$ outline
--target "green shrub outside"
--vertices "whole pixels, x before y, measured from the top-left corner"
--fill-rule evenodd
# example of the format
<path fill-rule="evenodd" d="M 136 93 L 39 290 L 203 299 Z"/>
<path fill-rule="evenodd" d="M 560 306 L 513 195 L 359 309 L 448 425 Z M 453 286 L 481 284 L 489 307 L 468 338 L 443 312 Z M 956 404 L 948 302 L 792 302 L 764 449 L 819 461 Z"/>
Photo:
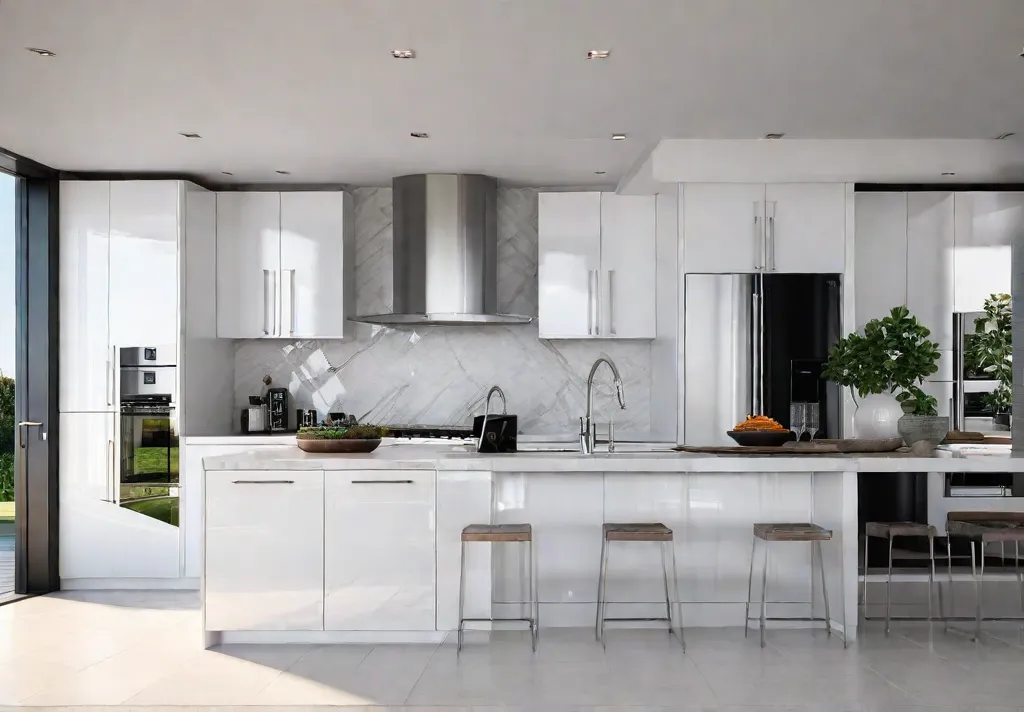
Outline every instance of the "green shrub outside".
<path fill-rule="evenodd" d="M 15 380 L 0 373 L 0 502 L 14 501 L 14 459 L 15 437 Z"/>

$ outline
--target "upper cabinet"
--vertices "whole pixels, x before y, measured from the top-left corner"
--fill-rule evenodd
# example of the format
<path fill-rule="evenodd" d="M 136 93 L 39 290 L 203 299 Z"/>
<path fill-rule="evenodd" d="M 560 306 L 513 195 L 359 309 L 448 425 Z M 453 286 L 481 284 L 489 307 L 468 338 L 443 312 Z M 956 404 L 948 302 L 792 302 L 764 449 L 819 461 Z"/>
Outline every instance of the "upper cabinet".
<path fill-rule="evenodd" d="M 686 273 L 735 273 L 758 272 L 803 273 L 841 273 L 845 270 L 846 230 L 846 184 L 759 184 L 685 184 L 680 187 L 681 225 L 683 245 L 683 268 Z"/>
<path fill-rule="evenodd" d="M 940 351 L 952 350 L 953 346 L 953 326 L 952 322 L 954 283 L 953 257 L 954 245 L 954 195 L 950 192 L 909 192 L 907 196 L 906 305 L 912 314 L 931 331 L 930 339 L 936 342 Z M 863 286 L 870 289 L 876 280 L 870 278 Z"/>
<path fill-rule="evenodd" d="M 650 339 L 656 337 L 656 227 L 655 196 L 622 196 L 610 193 L 588 192 L 568 192 L 539 194 L 539 264 L 538 268 L 539 308 L 539 334 L 541 338 L 617 338 Z"/>
<path fill-rule="evenodd" d="M 221 338 L 344 338 L 347 315 L 353 305 L 351 272 L 353 259 L 352 213 L 350 196 L 342 192 L 222 192 L 217 195 L 217 333 Z"/>
<path fill-rule="evenodd" d="M 855 300 L 856 328 L 861 331 L 870 320 L 885 317 L 893 307 L 907 303 L 908 193 L 866 192 L 857 194 L 855 200 Z"/>
<path fill-rule="evenodd" d="M 117 410 L 118 348 L 177 344 L 178 338 L 178 248 L 184 210 L 183 183 L 176 181 L 62 181 L 60 188 L 60 382 L 59 407 L 62 412 L 104 412 Z"/>
<path fill-rule="evenodd" d="M 1024 193 L 1010 192 L 959 192 L 954 194 L 954 243 L 953 260 L 954 282 L 954 309 L 958 312 L 977 312 L 983 309 L 985 299 L 994 293 L 1011 293 L 1011 245 L 1024 238 Z"/>

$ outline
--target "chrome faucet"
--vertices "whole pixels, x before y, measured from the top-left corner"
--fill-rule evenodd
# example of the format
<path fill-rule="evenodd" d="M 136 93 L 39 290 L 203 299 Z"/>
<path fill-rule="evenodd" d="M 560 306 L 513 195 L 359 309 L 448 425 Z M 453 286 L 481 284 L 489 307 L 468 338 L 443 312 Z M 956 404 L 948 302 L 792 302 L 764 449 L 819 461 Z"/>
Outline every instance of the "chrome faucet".
<path fill-rule="evenodd" d="M 477 447 L 479 451 L 482 446 L 486 430 L 487 419 L 490 413 L 489 408 L 491 397 L 495 394 L 500 396 L 502 403 L 502 414 L 507 414 L 507 403 L 505 395 L 502 390 L 498 385 L 494 385 L 488 391 L 485 402 L 485 409 L 480 431 Z"/>
<path fill-rule="evenodd" d="M 596 439 L 592 423 L 593 413 L 593 391 L 594 377 L 601 363 L 606 363 L 612 371 L 617 398 L 620 408 L 625 409 L 625 404 L 622 380 L 618 370 L 614 363 L 609 358 L 601 356 L 593 364 L 588 377 L 587 386 L 586 415 L 581 419 L 580 450 L 581 454 L 593 454 Z"/>

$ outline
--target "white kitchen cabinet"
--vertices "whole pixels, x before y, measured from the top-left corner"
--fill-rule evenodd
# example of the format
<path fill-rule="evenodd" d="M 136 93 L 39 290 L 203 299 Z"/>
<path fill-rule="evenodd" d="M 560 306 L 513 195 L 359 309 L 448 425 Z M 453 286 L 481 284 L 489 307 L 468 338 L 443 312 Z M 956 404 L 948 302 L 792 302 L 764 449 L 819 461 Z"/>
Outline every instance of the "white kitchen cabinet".
<path fill-rule="evenodd" d="M 1024 240 L 1024 192 L 959 192 L 954 194 L 954 310 L 960 312 L 977 312 L 983 309 L 985 300 L 993 293 L 1011 293 L 1011 246 Z"/>
<path fill-rule="evenodd" d="M 254 338 L 276 335 L 280 319 L 279 302 L 281 255 L 280 220 L 280 192 L 222 192 L 217 194 L 217 312 L 218 336 L 222 338 Z"/>
<path fill-rule="evenodd" d="M 767 184 L 765 194 L 767 271 L 786 273 L 843 273 L 845 268 L 846 232 L 846 185 L 841 183 L 813 183 L 809 184 Z"/>
<path fill-rule="evenodd" d="M 60 252 L 59 281 L 60 321 L 60 375 L 59 408 L 62 412 L 101 412 L 114 410 L 113 356 L 109 337 L 110 183 L 106 181 L 62 181 L 60 185 L 60 223 L 59 234 Z"/>
<path fill-rule="evenodd" d="M 686 273 L 739 273 L 760 271 L 764 264 L 764 211 L 765 187 L 764 183 L 748 184 L 694 184 L 683 184 L 680 188 L 681 223 L 683 246 L 683 268 Z"/>
<path fill-rule="evenodd" d="M 621 196 L 610 193 L 578 192 L 574 193 L 540 193 L 539 198 L 539 334 L 541 338 L 654 338 L 656 334 L 656 213 L 654 196 Z"/>
<path fill-rule="evenodd" d="M 214 471 L 206 474 L 205 569 L 205 631 L 260 630 L 322 630 L 324 622 L 324 472 L 317 471 Z"/>
<path fill-rule="evenodd" d="M 435 629 L 435 528 L 434 471 L 345 470 L 334 472 L 325 480 L 324 521 L 324 629 L 329 630 L 389 630 L 422 631 Z"/>
<path fill-rule="evenodd" d="M 912 314 L 931 331 L 930 339 L 937 343 L 940 350 L 951 350 L 953 346 L 952 320 L 954 287 L 953 253 L 954 249 L 954 198 L 951 192 L 909 192 L 907 196 L 907 245 L 906 262 L 907 306 Z"/>
<path fill-rule="evenodd" d="M 351 274 L 354 257 L 354 240 L 350 239 L 353 216 L 351 195 L 341 192 L 287 192 L 281 194 L 281 302 L 282 322 L 278 332 L 282 336 L 301 338 L 344 338 L 346 319 L 354 302 L 354 280 L 343 278 L 346 273 Z"/>
<path fill-rule="evenodd" d="M 685 184 L 681 187 L 683 263 L 685 273 L 736 273 L 757 272 L 802 273 L 841 273 L 845 270 L 846 184 L 813 183 L 808 184 Z"/>
<path fill-rule="evenodd" d="M 624 196 L 602 192 L 600 206 L 602 298 L 600 335 L 614 338 L 655 338 L 657 334 L 656 313 L 656 196 Z"/>
<path fill-rule="evenodd" d="M 907 192 L 863 192 L 855 196 L 855 295 L 856 329 L 861 332 L 868 321 L 888 315 L 893 307 L 907 304 Z"/>
<path fill-rule="evenodd" d="M 177 344 L 178 339 L 178 247 L 180 186 L 177 181 L 114 181 L 110 185 L 110 342 L 113 347 Z"/>
<path fill-rule="evenodd" d="M 601 192 L 579 192 L 575 193 L 540 193 L 538 197 L 539 258 L 538 269 L 538 317 L 540 338 L 574 338 L 595 336 L 598 325 L 598 305 L 597 292 L 599 285 L 601 238 Z"/>

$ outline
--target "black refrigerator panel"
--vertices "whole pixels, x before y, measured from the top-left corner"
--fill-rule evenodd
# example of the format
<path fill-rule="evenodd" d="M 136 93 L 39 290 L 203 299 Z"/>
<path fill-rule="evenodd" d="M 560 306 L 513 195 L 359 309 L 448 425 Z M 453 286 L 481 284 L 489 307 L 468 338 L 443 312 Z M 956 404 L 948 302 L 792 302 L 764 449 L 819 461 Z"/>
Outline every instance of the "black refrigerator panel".
<path fill-rule="evenodd" d="M 841 336 L 841 305 L 840 276 L 835 274 L 786 274 L 782 275 L 765 275 L 762 280 L 764 354 L 762 368 L 764 403 L 763 412 L 790 428 L 790 403 L 795 402 L 817 402 L 819 406 L 819 428 L 815 438 L 839 438 L 841 423 L 841 392 L 838 385 L 822 379 L 820 375 L 830 349 Z"/>

